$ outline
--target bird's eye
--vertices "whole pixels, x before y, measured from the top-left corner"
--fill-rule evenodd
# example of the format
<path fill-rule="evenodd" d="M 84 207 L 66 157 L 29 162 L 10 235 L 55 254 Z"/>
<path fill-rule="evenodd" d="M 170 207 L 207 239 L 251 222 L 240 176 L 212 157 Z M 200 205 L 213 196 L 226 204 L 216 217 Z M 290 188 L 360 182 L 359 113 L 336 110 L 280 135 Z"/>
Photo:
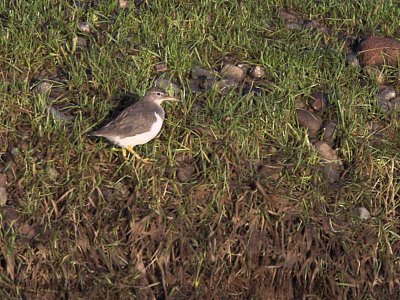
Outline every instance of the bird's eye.
<path fill-rule="evenodd" d="M 156 93 L 157 96 L 161 96 L 161 93 L 159 92 Z"/>

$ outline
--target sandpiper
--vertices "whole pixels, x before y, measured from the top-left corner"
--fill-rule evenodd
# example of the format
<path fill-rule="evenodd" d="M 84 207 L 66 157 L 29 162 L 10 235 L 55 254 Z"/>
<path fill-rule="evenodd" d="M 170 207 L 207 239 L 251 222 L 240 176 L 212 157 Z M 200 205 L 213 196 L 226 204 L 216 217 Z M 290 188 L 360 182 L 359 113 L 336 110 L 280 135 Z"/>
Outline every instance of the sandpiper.
<path fill-rule="evenodd" d="M 128 107 L 124 110 L 113 120 L 100 129 L 89 134 L 92 136 L 104 137 L 113 143 L 129 151 L 137 158 L 143 160 L 138 154 L 133 151 L 134 146 L 145 144 L 156 137 L 160 131 L 164 120 L 165 114 L 164 110 L 160 104 L 164 101 L 180 101 L 178 98 L 172 97 L 162 88 L 153 87 L 147 91 L 143 99 Z"/>

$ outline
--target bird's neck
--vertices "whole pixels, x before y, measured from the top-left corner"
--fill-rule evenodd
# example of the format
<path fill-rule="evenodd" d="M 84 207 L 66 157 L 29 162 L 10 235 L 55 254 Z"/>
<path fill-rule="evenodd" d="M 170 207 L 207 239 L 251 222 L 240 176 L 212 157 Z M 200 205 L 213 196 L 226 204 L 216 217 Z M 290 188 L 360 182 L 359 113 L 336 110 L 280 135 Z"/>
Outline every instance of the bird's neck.
<path fill-rule="evenodd" d="M 152 107 L 157 114 L 158 114 L 163 120 L 165 116 L 165 112 L 162 106 L 160 106 L 162 105 L 156 102 L 152 101 L 150 102 Z"/>

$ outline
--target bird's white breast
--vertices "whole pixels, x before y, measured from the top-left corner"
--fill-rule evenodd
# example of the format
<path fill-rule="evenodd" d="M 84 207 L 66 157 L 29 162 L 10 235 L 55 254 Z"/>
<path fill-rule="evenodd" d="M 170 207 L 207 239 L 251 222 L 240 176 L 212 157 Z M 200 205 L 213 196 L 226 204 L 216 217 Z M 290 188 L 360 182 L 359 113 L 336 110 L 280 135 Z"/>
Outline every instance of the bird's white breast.
<path fill-rule="evenodd" d="M 125 148 L 129 146 L 133 147 L 137 145 L 141 145 L 146 143 L 155 138 L 160 131 L 163 123 L 163 120 L 155 111 L 156 121 L 151 127 L 150 131 L 136 135 L 131 137 L 121 138 L 114 138 L 114 142 L 118 144 L 120 146 Z"/>

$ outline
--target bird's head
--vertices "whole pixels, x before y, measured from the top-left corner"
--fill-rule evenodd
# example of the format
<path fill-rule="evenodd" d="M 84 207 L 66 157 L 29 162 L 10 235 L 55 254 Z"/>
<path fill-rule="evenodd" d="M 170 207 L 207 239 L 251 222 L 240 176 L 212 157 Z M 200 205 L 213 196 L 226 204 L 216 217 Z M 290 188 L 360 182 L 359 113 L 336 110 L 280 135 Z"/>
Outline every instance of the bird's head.
<path fill-rule="evenodd" d="M 156 87 L 152 87 L 154 88 L 149 89 L 146 93 L 143 100 L 146 101 L 150 101 L 160 104 L 164 101 L 180 101 L 178 98 L 170 96 L 164 89 Z"/>

